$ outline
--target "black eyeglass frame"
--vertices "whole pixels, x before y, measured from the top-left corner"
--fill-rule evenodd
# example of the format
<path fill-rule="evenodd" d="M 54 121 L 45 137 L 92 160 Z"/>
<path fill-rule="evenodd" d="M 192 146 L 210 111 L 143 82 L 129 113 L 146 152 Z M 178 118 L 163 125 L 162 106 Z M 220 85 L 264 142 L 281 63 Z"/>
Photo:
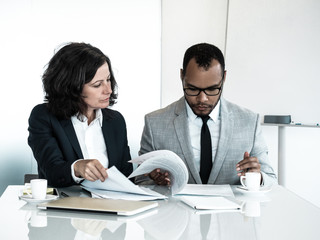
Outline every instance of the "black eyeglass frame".
<path fill-rule="evenodd" d="M 198 96 L 202 91 L 208 96 L 216 96 L 220 94 L 223 88 L 223 85 L 224 75 L 220 82 L 221 84 L 221 86 L 216 88 L 213 88 L 214 90 L 217 89 L 219 90 L 217 94 L 209 94 L 205 91 L 207 90 L 211 88 L 212 87 L 204 88 L 199 88 L 195 87 L 189 88 L 183 88 L 184 93 L 188 96 Z M 197 90 L 200 91 L 196 94 L 192 94 L 190 95 L 185 91 L 189 89 Z"/>

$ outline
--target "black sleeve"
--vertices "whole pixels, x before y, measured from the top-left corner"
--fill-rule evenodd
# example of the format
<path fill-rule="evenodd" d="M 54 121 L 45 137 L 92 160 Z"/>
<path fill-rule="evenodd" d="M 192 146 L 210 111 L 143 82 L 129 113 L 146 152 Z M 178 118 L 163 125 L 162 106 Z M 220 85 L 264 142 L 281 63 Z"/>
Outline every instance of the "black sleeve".
<path fill-rule="evenodd" d="M 38 164 L 38 173 L 40 178 L 44 178 L 48 180 L 48 185 L 55 187 L 66 187 L 75 184 L 75 183 L 71 175 L 71 166 L 74 161 L 77 160 L 74 154 L 71 146 L 58 120 L 53 115 L 49 113 L 45 105 L 41 104 L 36 106 L 32 111 L 29 118 L 29 125 L 28 130 L 29 132 L 28 143 Z M 70 152 L 68 160 L 62 150 L 62 144 L 64 149 L 69 149 Z"/>

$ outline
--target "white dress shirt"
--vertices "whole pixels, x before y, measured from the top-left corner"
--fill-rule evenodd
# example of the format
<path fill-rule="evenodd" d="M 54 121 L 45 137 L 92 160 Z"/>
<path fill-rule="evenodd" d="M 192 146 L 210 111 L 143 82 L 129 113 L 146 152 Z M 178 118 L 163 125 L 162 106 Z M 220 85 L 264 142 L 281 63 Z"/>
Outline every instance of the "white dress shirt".
<path fill-rule="evenodd" d="M 79 120 L 77 116 L 72 116 L 71 119 L 73 126 L 75 130 L 76 134 L 84 159 L 95 159 L 99 160 L 104 167 L 108 167 L 108 159 L 106 146 L 102 131 L 103 116 L 101 109 L 97 109 L 95 118 L 88 126 L 88 119 L 82 115 L 83 121 Z M 78 161 L 83 159 L 80 159 L 72 164 L 71 169 L 72 177 L 76 182 L 80 182 L 84 178 L 79 178 L 75 176 L 74 171 L 74 164 Z"/>
<path fill-rule="evenodd" d="M 190 137 L 192 150 L 194 155 L 194 159 L 198 172 L 200 172 L 200 145 L 201 131 L 202 125 L 203 123 L 201 118 L 194 114 L 187 101 L 185 101 L 186 107 L 187 108 L 188 124 Z M 218 145 L 218 143 L 220 132 L 220 99 L 216 106 L 213 110 L 209 115 L 209 119 L 207 123 L 210 132 L 212 145 L 212 161 L 214 161 Z"/>

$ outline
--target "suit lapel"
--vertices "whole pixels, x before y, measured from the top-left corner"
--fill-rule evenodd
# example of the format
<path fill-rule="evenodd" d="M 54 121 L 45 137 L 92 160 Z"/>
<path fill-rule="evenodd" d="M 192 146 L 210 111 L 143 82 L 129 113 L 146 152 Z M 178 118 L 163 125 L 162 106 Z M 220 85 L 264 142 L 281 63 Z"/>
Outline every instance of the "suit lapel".
<path fill-rule="evenodd" d="M 189 171 L 194 179 L 196 183 L 201 184 L 201 179 L 198 171 L 197 170 L 194 160 L 189 133 L 188 128 L 187 115 L 185 103 L 185 99 L 181 98 L 178 103 L 175 110 L 176 117 L 174 120 L 174 126 L 178 139 L 181 148 L 184 156 L 185 157 L 186 165 Z"/>
<path fill-rule="evenodd" d="M 65 132 L 67 137 L 68 137 L 69 141 L 71 144 L 79 159 L 83 159 L 83 155 L 81 150 L 80 145 L 77 138 L 73 125 L 71 120 L 60 120 L 60 123 Z"/>
<path fill-rule="evenodd" d="M 233 132 L 234 120 L 233 114 L 228 111 L 225 100 L 221 98 L 221 119 L 220 134 L 217 151 L 216 154 L 210 176 L 208 182 L 208 183 L 213 184 L 214 184 L 216 180 L 226 156 L 227 152 L 229 148 L 230 140 Z"/>
<path fill-rule="evenodd" d="M 108 160 L 109 162 L 108 167 L 111 166 L 116 165 L 115 159 L 116 161 L 116 154 L 115 156 L 116 150 L 115 152 L 116 147 L 114 146 L 115 142 L 110 139 L 115 139 L 114 132 L 112 131 L 113 125 L 110 121 L 110 117 L 109 114 L 105 114 L 105 112 L 103 108 L 102 111 L 103 115 L 103 119 L 102 130 L 103 134 L 107 150 Z"/>

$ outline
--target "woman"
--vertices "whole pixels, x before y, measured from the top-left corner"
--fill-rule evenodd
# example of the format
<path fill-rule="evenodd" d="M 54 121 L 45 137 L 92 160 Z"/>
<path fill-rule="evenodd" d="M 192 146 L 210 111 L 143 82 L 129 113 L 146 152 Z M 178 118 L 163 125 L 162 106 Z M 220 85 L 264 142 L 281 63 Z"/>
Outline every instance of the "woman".
<path fill-rule="evenodd" d="M 106 169 L 114 165 L 127 177 L 132 171 L 132 164 L 126 162 L 131 159 L 128 144 L 125 120 L 119 112 L 106 108 L 113 105 L 117 97 L 116 90 L 117 86 L 109 58 L 97 48 L 85 43 L 71 43 L 61 48 L 51 59 L 42 77 L 45 94 L 45 103 L 38 105 L 32 110 L 29 120 L 29 132 L 28 143 L 38 164 L 38 177 L 47 179 L 49 185 L 56 187 L 64 187 L 78 183 L 84 179 L 92 181 L 99 180 L 104 181 L 107 177 Z"/>

